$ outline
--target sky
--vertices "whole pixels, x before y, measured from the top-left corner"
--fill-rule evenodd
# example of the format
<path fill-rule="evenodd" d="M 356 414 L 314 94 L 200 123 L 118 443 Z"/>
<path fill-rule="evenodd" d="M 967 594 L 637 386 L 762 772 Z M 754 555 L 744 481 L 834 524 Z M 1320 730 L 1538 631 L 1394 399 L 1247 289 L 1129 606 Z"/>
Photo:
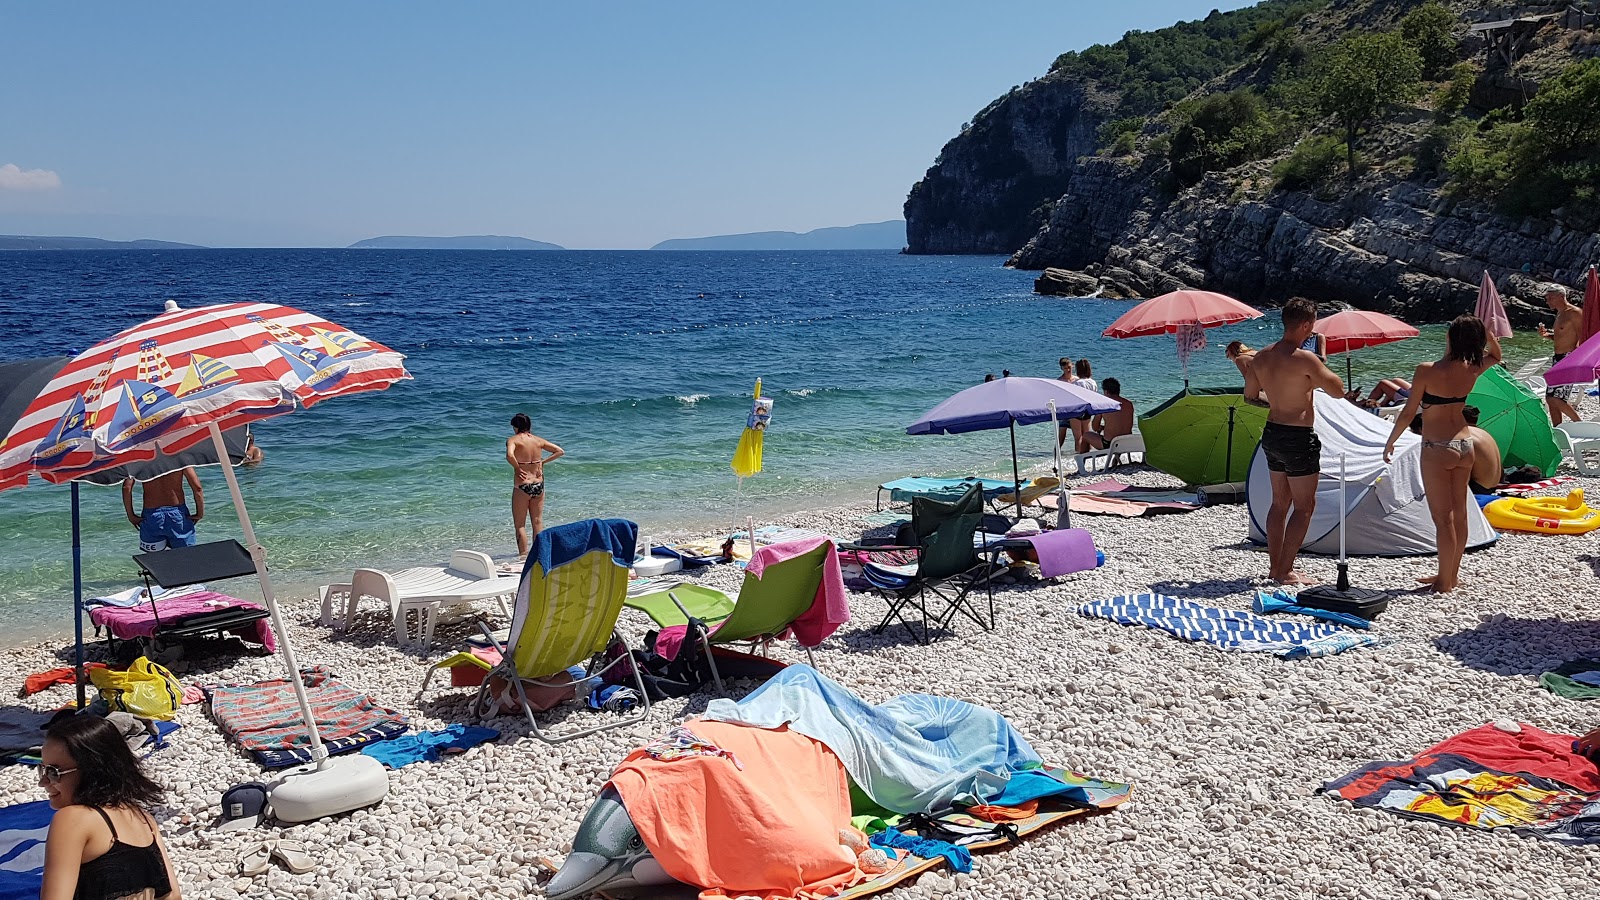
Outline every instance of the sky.
<path fill-rule="evenodd" d="M 1020 2 L 620 2 L 275 2 L 35 3 L 8 5 L 0 55 L 0 233 L 163 239 L 217 246 L 340 246 L 375 235 L 512 234 L 576 248 L 642 249 L 664 239 L 765 230 L 800 230 L 901 218 L 905 194 L 966 120 L 1009 88 L 1041 76 L 1059 53 L 1248 3 L 1159 0 Z"/>

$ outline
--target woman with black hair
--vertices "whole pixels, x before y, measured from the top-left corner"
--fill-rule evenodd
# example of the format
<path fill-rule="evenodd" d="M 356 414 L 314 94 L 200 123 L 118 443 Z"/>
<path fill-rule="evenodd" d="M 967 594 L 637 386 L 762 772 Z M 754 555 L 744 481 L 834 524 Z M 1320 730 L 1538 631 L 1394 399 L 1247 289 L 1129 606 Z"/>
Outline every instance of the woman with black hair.
<path fill-rule="evenodd" d="M 1436 530 L 1438 570 L 1435 575 L 1418 580 L 1436 592 L 1447 593 L 1459 586 L 1459 570 L 1468 535 L 1468 504 L 1475 504 L 1468 491 L 1475 458 L 1473 433 L 1464 415 L 1466 400 L 1481 373 L 1501 361 L 1501 348 L 1497 339 L 1475 315 L 1461 315 L 1451 323 L 1447 332 L 1447 352 L 1442 360 L 1419 365 L 1412 380 L 1411 393 L 1394 426 L 1384 452 L 1385 462 L 1391 460 L 1396 442 L 1417 415 L 1423 409 L 1421 467 L 1424 489 Z"/>
<path fill-rule="evenodd" d="M 59 720 L 46 731 L 38 777 L 55 812 L 48 834 L 41 900 L 181 900 L 169 858 L 149 808 L 161 800 L 163 789 L 145 775 L 117 728 L 99 716 L 80 714 Z"/>

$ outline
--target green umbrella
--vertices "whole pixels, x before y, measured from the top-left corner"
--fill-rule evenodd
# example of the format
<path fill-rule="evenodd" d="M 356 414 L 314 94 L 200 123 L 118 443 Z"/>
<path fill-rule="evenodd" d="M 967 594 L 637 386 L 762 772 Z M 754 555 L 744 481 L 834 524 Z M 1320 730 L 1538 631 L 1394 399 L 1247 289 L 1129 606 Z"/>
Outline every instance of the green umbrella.
<path fill-rule="evenodd" d="M 1527 465 L 1537 468 L 1547 477 L 1554 474 L 1562 458 L 1542 399 L 1525 386 L 1508 375 L 1501 366 L 1493 366 L 1481 375 L 1466 402 L 1479 409 L 1478 425 L 1493 437 L 1500 449 L 1504 465 L 1509 468 Z"/>
<path fill-rule="evenodd" d="M 1140 429 L 1145 441 L 1145 460 L 1150 466 L 1179 478 L 1190 485 L 1206 485 L 1244 481 L 1267 418 L 1267 409 L 1246 403 L 1241 389 L 1190 389 L 1180 393 L 1140 418 Z"/>

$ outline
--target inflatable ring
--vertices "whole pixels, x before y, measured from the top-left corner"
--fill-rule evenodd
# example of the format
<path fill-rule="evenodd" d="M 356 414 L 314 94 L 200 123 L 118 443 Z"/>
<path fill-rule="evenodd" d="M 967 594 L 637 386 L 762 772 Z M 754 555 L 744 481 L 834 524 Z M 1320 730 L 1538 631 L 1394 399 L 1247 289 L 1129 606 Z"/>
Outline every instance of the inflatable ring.
<path fill-rule="evenodd" d="M 1565 498 L 1544 497 L 1540 498 L 1507 498 L 1491 502 L 1484 509 L 1485 517 L 1496 529 L 1553 534 L 1583 534 L 1600 528 L 1600 512 L 1586 506 L 1582 489 L 1576 489 Z"/>

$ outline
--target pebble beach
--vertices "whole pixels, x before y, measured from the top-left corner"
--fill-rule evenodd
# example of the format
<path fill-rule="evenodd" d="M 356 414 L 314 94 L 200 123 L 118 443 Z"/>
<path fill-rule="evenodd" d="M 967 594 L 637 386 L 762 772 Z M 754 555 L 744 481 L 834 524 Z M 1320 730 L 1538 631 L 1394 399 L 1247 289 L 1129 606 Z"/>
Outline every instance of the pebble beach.
<path fill-rule="evenodd" d="M 1375 624 L 1385 645 L 1301 661 L 1237 653 L 1077 615 L 1080 602 L 1148 590 L 1243 610 L 1262 581 L 1266 553 L 1246 543 L 1246 507 L 1235 505 L 1155 517 L 1076 516 L 1108 558 L 1101 569 L 1044 582 L 1023 578 L 997 588 L 998 626 L 988 633 L 969 623 L 930 646 L 918 646 L 897 626 L 874 636 L 885 606 L 874 594 L 851 592 L 852 619 L 815 652 L 817 668 L 874 704 L 904 691 L 941 694 L 988 706 L 1006 715 L 1048 761 L 1094 776 L 1135 783 L 1133 800 L 1110 813 L 1046 829 L 1015 847 L 981 854 L 970 876 L 931 871 L 883 896 L 977 898 L 1011 897 L 1180 898 L 1600 897 L 1600 851 L 1356 810 L 1317 793 L 1319 785 L 1372 760 L 1406 758 L 1449 736 L 1494 720 L 1524 722 L 1552 732 L 1581 734 L 1600 724 L 1597 708 L 1557 697 L 1537 685 L 1538 674 L 1566 660 L 1600 654 L 1600 561 L 1593 538 L 1511 534 L 1463 563 L 1464 588 L 1448 596 L 1405 592 Z M 647 722 L 557 745 L 543 744 L 515 717 L 489 720 L 502 737 L 457 756 L 392 772 L 390 795 L 377 807 L 294 827 L 225 832 L 213 828 L 224 787 L 261 778 L 261 769 L 226 741 L 199 704 L 182 708 L 170 747 L 148 757 L 146 769 L 169 793 L 158 814 L 185 896 L 211 898 L 508 898 L 534 896 L 570 847 L 580 819 L 615 764 L 650 737 L 704 709 L 711 693 L 656 703 Z M 426 665 L 456 649 L 473 627 L 468 621 L 441 624 L 432 652 L 398 650 L 386 615 L 369 606 L 347 634 L 318 625 L 318 603 L 306 597 L 282 605 L 302 665 L 326 665 L 353 687 L 410 716 L 418 729 L 467 721 L 471 690 L 436 685 L 416 699 Z M 179 676 L 188 685 L 282 677 L 281 660 L 234 646 L 227 653 L 184 659 Z M 276 867 L 253 879 L 236 875 L 237 859 L 265 837 L 300 839 L 318 859 L 315 871 L 298 876 Z M 869 528 L 869 503 L 796 513 L 777 522 L 852 540 Z M 1359 586 L 1409 590 L 1433 559 L 1353 559 L 1352 580 Z M 6 649 L 0 688 L 14 698 L 23 674 L 63 664 L 71 652 L 56 643 Z M 31 767 L 0 768 L 0 796 L 17 803 L 42 796 Z M 734 593 L 742 573 L 724 564 L 692 573 L 700 582 Z M 70 702 L 71 687 L 57 687 L 17 702 L 44 710 Z M 1172 486 L 1169 476 L 1135 466 L 1116 473 L 1134 484 Z M 566 725 L 609 713 L 567 706 L 542 720 Z M 622 629 L 636 646 L 649 620 L 625 608 Z M 1333 559 L 1302 558 L 1307 574 L 1332 581 Z M 779 643 L 772 653 L 787 662 L 805 661 L 797 645 Z M 1570 486 L 1600 492 L 1600 480 L 1582 479 Z M 743 681 L 729 684 L 735 698 L 755 687 Z"/>

